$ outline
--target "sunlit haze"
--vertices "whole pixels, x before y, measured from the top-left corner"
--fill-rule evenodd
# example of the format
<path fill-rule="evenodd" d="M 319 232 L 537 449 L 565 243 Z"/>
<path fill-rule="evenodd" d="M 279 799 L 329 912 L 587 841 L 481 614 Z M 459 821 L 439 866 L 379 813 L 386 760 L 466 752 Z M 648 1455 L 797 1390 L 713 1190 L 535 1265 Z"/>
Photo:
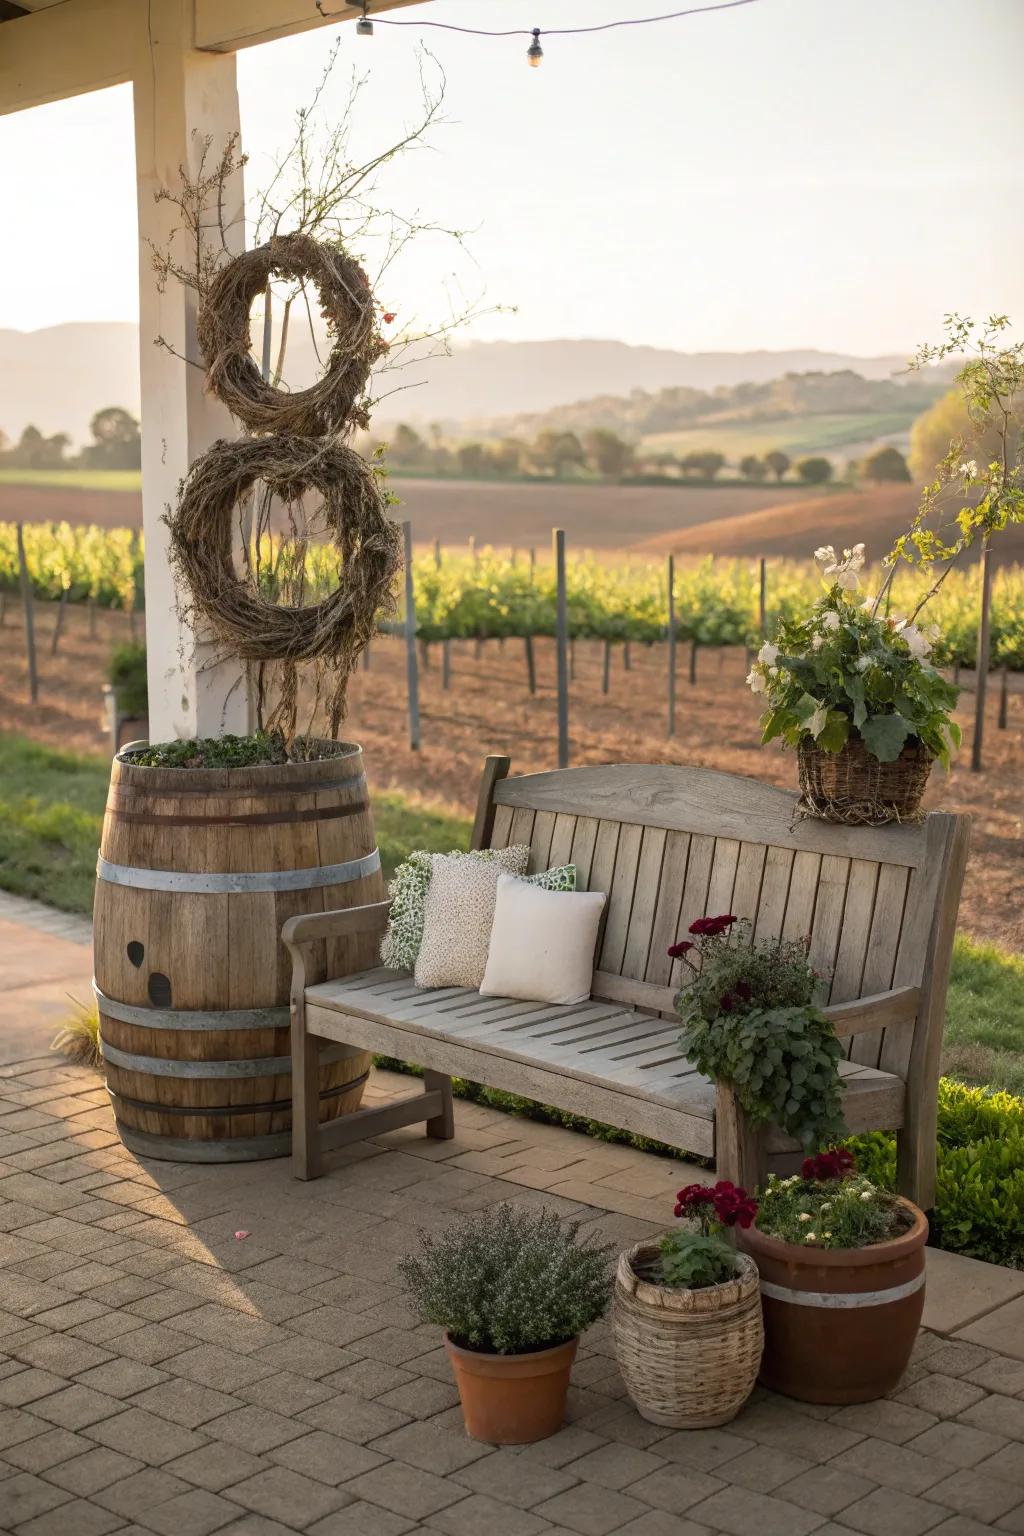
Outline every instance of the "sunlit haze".
<path fill-rule="evenodd" d="M 864 353 L 905 350 L 937 333 L 944 311 L 1024 313 L 1024 160 L 1019 81 L 1024 49 L 1024 5 L 1009 0 L 759 0 L 736 10 L 582 37 L 549 37 L 540 70 L 526 68 L 526 38 L 492 39 L 381 24 L 367 41 L 348 22 L 330 99 L 342 100 L 352 66 L 370 71 L 361 106 L 359 144 L 368 150 L 390 143 L 413 117 L 418 97 L 417 50 L 424 41 L 447 75 L 446 123 L 388 176 L 388 200 L 399 211 L 467 230 L 468 254 L 427 238 L 379 295 L 388 306 L 428 319 L 443 310 L 442 285 L 516 312 L 482 313 L 467 334 L 482 338 L 604 337 L 687 350 L 812 346 Z M 0 119 L 4 230 L 0 256 L 0 325 L 26 330 L 73 320 L 135 319 L 137 270 L 130 87 L 121 87 Z M 239 54 L 238 65 L 250 188 L 259 185 L 319 74 L 338 29 L 330 27 Z M 660 10 L 657 0 L 436 0 L 395 15 L 501 28 L 592 23 Z"/>

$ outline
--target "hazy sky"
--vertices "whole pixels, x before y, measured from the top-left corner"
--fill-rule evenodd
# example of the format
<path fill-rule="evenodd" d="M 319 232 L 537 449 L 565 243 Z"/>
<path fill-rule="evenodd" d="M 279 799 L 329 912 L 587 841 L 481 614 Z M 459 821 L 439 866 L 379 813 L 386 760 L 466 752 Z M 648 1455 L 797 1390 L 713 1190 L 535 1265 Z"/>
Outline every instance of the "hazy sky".
<path fill-rule="evenodd" d="M 1023 0 L 759 0 L 733 11 L 584 37 L 547 39 L 541 69 L 527 68 L 524 38 L 485 39 L 411 27 L 379 27 L 372 40 L 357 39 L 348 23 L 334 89 L 341 99 L 352 64 L 369 70 L 360 131 L 367 147 L 389 143 L 415 112 L 417 44 L 425 40 L 447 73 L 447 123 L 434 133 L 434 150 L 408 159 L 387 184 L 396 208 L 467 230 L 472 261 L 427 240 L 380 294 L 406 317 L 441 313 L 441 284 L 452 272 L 463 291 L 518 310 L 480 317 L 470 333 L 485 338 L 604 337 L 691 350 L 809 345 L 860 352 L 903 351 L 937 334 L 944 310 L 1024 315 L 1024 117 L 1019 86 L 1024 40 Z M 130 89 L 124 87 L 0 119 L 0 170 L 5 230 L 0 247 L 0 326 L 30 329 L 73 319 L 134 319 L 137 285 Z M 323 65 L 335 27 L 239 54 L 244 140 L 251 157 L 250 186 L 259 183 Z M 590 23 L 666 10 L 663 0 L 433 0 L 398 16 L 501 27 Z"/>

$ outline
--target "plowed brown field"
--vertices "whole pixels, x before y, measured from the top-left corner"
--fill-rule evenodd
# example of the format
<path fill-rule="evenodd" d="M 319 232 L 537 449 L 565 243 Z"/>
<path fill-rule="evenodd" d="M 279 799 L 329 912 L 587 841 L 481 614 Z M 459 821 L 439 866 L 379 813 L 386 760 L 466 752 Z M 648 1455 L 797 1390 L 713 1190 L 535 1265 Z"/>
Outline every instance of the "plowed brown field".
<path fill-rule="evenodd" d="M 438 647 L 421 675 L 422 749 L 414 754 L 408 746 L 404 650 L 398 639 L 375 642 L 369 668 L 353 675 L 346 734 L 363 743 L 372 784 L 470 812 L 482 758 L 489 751 L 509 752 L 516 772 L 556 766 L 554 658 L 550 644 L 537 641 L 538 693 L 529 696 L 521 643 L 487 644 L 478 659 L 472 643 L 453 645 L 451 688 L 442 689 Z M 744 655 L 739 651 L 700 653 L 696 686 L 680 678 L 677 735 L 670 741 L 666 734 L 666 649 L 634 648 L 632 670 L 624 671 L 621 652 L 615 653 L 608 696 L 601 693 L 601 649 L 580 643 L 571 693 L 571 759 L 574 764 L 614 761 L 676 761 L 716 767 L 791 786 L 796 780 L 793 757 L 758 745 L 757 703 L 743 685 Z M 973 776 L 968 769 L 973 695 L 965 692 L 960 716 L 965 732 L 964 750 L 949 776 L 936 769 L 928 791 L 928 806 L 971 811 L 976 823 L 960 922 L 967 931 L 1024 951 L 1024 794 L 1024 693 L 1009 696 L 1008 730 L 997 730 L 995 689 L 986 726 L 986 772 Z M 72 609 L 57 656 L 49 655 L 54 611 L 38 605 L 41 701 L 29 705 L 20 614 L 10 607 L 0 633 L 0 726 L 74 752 L 103 752 L 107 744 L 100 726 L 100 687 L 110 646 L 127 636 L 127 620 L 119 613 L 99 613 L 96 638 L 89 637 L 85 613 Z"/>

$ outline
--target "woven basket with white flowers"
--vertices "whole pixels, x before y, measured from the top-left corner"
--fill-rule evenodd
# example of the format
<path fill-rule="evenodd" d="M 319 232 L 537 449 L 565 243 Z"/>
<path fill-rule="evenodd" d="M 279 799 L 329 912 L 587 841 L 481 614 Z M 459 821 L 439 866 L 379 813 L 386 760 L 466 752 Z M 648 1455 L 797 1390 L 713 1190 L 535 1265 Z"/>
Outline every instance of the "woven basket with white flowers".
<path fill-rule="evenodd" d="M 864 597 L 860 589 L 865 556 L 863 543 L 837 553 L 832 546 L 819 547 L 814 556 L 822 571 L 825 592 L 805 616 L 781 620 L 774 640 L 763 644 L 746 680 L 755 694 L 764 695 L 763 742 L 778 738 L 798 751 L 802 811 L 824 819 L 860 826 L 919 819 L 921 799 L 934 760 L 948 766 L 951 747 L 960 744 L 959 728 L 950 716 L 959 692 L 928 659 L 939 632 L 916 623 L 921 606 L 908 618 L 886 612 L 887 581 L 877 596 Z"/>

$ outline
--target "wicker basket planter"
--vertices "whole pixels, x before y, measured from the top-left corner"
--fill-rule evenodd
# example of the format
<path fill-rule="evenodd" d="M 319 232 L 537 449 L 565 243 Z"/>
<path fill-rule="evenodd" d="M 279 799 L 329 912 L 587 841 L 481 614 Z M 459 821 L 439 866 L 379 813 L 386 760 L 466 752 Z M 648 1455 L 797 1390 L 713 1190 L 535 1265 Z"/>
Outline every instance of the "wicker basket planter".
<path fill-rule="evenodd" d="M 628 1392 L 641 1416 L 650 1422 L 675 1428 L 699 1429 L 721 1425 L 736 1417 L 754 1387 L 760 1364 L 764 1338 L 757 1268 L 746 1254 L 737 1255 L 740 1272 L 736 1279 L 718 1285 L 694 1290 L 666 1287 L 657 1281 L 659 1253 L 656 1241 L 636 1245 L 619 1257 L 614 1294 L 613 1327 L 617 1358 Z"/>
<path fill-rule="evenodd" d="M 852 825 L 872 826 L 919 819 L 921 802 L 934 759 L 920 741 L 909 742 L 895 761 L 883 763 L 870 754 L 859 737 L 852 737 L 837 754 L 821 750 L 810 737 L 801 742 L 798 750 L 799 778 L 803 808 L 817 818 Z"/>

